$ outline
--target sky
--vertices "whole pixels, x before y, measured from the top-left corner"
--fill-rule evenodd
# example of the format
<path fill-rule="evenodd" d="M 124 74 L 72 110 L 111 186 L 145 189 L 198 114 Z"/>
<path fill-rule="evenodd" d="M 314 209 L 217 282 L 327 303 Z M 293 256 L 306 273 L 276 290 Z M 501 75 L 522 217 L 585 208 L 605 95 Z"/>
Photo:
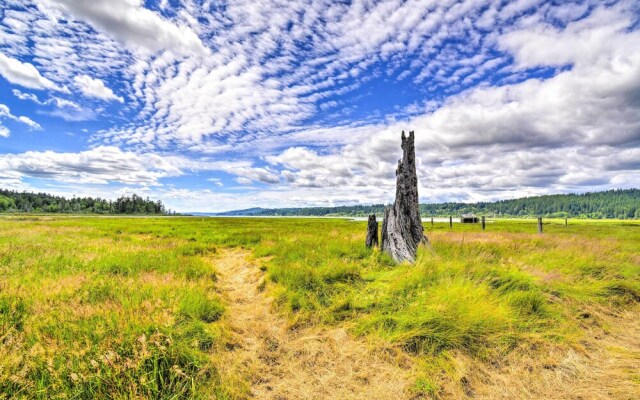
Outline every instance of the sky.
<path fill-rule="evenodd" d="M 133 193 L 160 200 L 175 211 L 221 211 L 254 207 L 291 207 L 389 203 L 393 200 L 401 131 L 415 130 L 420 202 L 497 200 L 536 195 L 640 187 L 640 3 L 636 1 L 436 0 L 327 1 L 319 0 L 2 0 L 0 7 L 0 188 L 112 199 Z"/>

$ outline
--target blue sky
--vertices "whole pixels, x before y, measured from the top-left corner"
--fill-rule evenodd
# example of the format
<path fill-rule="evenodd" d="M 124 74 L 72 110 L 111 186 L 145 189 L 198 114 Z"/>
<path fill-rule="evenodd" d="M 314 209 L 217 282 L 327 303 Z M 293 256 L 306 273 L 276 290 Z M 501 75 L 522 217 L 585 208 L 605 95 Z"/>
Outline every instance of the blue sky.
<path fill-rule="evenodd" d="M 394 168 L 400 154 L 399 137 L 402 130 L 415 130 L 421 202 L 492 200 L 549 193 L 576 192 L 640 186 L 640 5 L 635 1 L 395 1 L 157 0 L 6 0 L 0 7 L 0 188 L 113 198 L 132 192 L 158 199 L 178 211 L 210 211 L 255 207 L 313 206 L 391 202 L 394 194 Z"/>

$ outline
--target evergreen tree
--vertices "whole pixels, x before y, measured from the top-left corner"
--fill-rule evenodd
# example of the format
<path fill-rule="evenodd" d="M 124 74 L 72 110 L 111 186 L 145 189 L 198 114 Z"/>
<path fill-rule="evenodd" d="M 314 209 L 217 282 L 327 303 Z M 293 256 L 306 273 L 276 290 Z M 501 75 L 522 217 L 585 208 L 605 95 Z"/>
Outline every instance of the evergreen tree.
<path fill-rule="evenodd" d="M 74 213 L 113 214 L 129 214 L 162 215 L 167 213 L 161 201 L 154 202 L 148 198 L 144 199 L 135 194 L 130 197 L 124 195 L 112 202 L 104 199 L 87 197 L 80 198 L 74 196 L 70 199 L 43 193 L 20 192 L 0 189 L 0 212 L 23 212 L 46 213 Z"/>

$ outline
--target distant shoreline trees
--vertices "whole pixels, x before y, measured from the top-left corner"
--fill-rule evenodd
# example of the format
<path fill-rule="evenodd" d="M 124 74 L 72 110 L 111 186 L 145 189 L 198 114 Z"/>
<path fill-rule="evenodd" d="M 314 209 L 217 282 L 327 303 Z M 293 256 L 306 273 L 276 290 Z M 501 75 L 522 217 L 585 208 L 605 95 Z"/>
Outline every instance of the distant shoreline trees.
<path fill-rule="evenodd" d="M 617 189 L 599 192 L 592 192 L 581 194 L 566 194 L 548 195 L 492 202 L 464 203 L 453 202 L 445 203 L 420 203 L 420 212 L 422 217 L 441 217 L 456 216 L 467 213 L 508 218 L 541 216 L 548 218 L 617 219 L 640 219 L 640 189 Z M 270 209 L 255 209 L 234 211 L 218 215 L 284 216 L 342 216 L 365 217 L 371 214 L 381 217 L 384 211 L 385 204 L 364 205 L 329 207 L 292 208 Z"/>
<path fill-rule="evenodd" d="M 442 217 L 455 216 L 465 213 L 501 217 L 527 217 L 540 216 L 548 218 L 619 219 L 640 219 L 640 189 L 617 189 L 600 192 L 593 192 L 581 194 L 567 194 L 549 195 L 491 202 L 467 203 L 446 203 L 420 204 L 421 217 Z M 123 196 L 113 201 L 98 198 L 84 197 L 74 197 L 69 199 L 44 193 L 22 192 L 0 189 L 0 212 L 31 213 L 98 214 L 141 215 L 168 215 L 173 214 L 172 210 L 167 210 L 161 201 L 154 201 L 137 195 Z M 364 205 L 328 207 L 265 209 L 260 208 L 222 213 L 218 215 L 275 216 L 346 216 L 363 217 L 376 213 L 380 218 L 384 211 L 384 204 Z"/>
<path fill-rule="evenodd" d="M 154 201 L 134 194 L 130 196 L 123 196 L 113 201 L 99 198 L 83 197 L 74 197 L 70 199 L 45 193 L 22 192 L 0 189 L 0 212 L 31 213 L 53 213 L 76 214 L 112 214 L 135 215 L 164 215 L 171 214 L 171 211 L 166 209 L 161 201 Z"/>
<path fill-rule="evenodd" d="M 524 217 L 539 216 L 551 218 L 610 219 L 640 219 L 640 189 L 616 189 L 599 192 L 590 192 L 582 194 L 566 194 L 548 195 L 492 202 L 481 202 L 473 204 L 458 203 L 428 204 L 420 211 L 425 215 L 440 215 L 470 213 L 510 217 Z"/>

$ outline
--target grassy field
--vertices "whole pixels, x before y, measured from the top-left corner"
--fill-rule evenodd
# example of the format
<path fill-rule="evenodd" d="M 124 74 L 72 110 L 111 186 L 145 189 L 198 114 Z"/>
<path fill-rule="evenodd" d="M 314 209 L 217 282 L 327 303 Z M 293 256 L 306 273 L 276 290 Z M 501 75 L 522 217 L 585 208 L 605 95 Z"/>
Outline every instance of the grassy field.
<path fill-rule="evenodd" d="M 396 265 L 381 252 L 364 248 L 365 223 L 331 219 L 144 218 L 31 216 L 0 217 L 0 398 L 248 398 L 251 392 L 251 376 L 223 377 L 225 354 L 232 351 L 233 333 L 225 316 L 229 311 L 215 265 L 229 249 L 245 249 L 267 278 L 261 285 L 291 330 L 313 327 L 343 327 L 378 351 L 398 351 L 413 361 L 410 398 L 505 397 L 521 394 L 536 397 L 552 389 L 558 398 L 582 390 L 587 398 L 636 398 L 640 393 L 640 339 L 637 327 L 640 314 L 640 221 L 568 221 L 545 220 L 544 235 L 537 235 L 534 220 L 491 220 L 485 232 L 477 225 L 424 224 L 432 248 L 422 249 L 415 265 Z"/>

